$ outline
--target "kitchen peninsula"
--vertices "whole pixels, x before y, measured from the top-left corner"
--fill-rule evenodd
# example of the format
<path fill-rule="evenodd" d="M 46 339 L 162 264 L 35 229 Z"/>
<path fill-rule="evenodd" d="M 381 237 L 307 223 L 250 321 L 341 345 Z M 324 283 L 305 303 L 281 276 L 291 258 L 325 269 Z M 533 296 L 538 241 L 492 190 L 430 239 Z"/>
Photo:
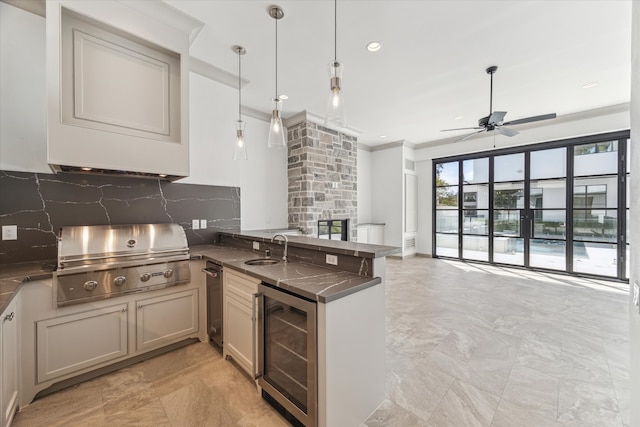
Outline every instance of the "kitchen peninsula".
<path fill-rule="evenodd" d="M 246 231 L 235 233 L 221 232 L 217 244 L 193 247 L 191 253 L 222 264 L 225 276 L 229 271 L 238 272 L 253 277 L 274 288 L 317 303 L 317 426 L 343 425 L 359 425 L 383 402 L 385 393 L 385 357 L 384 272 L 386 256 L 399 252 L 399 248 L 287 235 L 286 242 L 272 240 L 279 230 L 267 231 Z M 269 265 L 246 265 L 247 260 L 266 258 L 268 253 L 271 259 L 282 260 L 286 250 L 287 261 Z"/>

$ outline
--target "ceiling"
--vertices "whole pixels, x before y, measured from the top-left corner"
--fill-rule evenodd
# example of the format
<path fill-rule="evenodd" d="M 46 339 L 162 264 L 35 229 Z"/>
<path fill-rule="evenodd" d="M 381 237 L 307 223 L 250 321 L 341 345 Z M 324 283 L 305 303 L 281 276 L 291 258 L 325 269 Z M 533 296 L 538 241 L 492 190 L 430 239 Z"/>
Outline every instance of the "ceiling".
<path fill-rule="evenodd" d="M 508 112 L 505 121 L 553 112 L 561 116 L 630 102 L 631 0 L 553 1 L 453 1 L 398 1 L 337 0 L 337 57 L 344 65 L 342 88 L 346 106 L 348 127 L 361 144 L 373 146 L 401 140 L 416 144 L 428 144 L 464 135 L 470 131 L 440 132 L 441 129 L 477 126 L 477 120 L 489 113 L 489 77 L 484 70 L 493 64 L 499 67 L 494 77 L 493 110 Z M 329 90 L 328 65 L 334 54 L 334 1 L 328 0 L 265 1 L 261 0 L 164 0 L 169 4 L 202 21 L 206 24 L 191 46 L 191 55 L 225 72 L 228 85 L 229 74 L 237 76 L 238 58 L 231 46 L 242 45 L 248 51 L 242 59 L 242 77 L 248 81 L 242 91 L 243 107 L 269 114 L 275 90 L 275 20 L 268 15 L 269 5 L 278 4 L 286 15 L 278 23 L 278 92 L 289 96 L 283 106 L 283 118 L 305 111 L 324 116 Z M 379 41 L 383 47 L 376 53 L 367 52 L 366 45 L 372 41 Z M 585 90 L 582 85 L 597 81 L 596 86 Z"/>
<path fill-rule="evenodd" d="M 372 146 L 403 140 L 417 144 L 470 133 L 466 131 L 442 133 L 440 129 L 477 126 L 477 120 L 489 112 L 489 77 L 484 71 L 490 64 L 500 67 L 494 77 L 494 110 L 508 111 L 505 121 L 553 112 L 559 116 L 629 102 L 630 98 L 631 1 L 385 1 L 337 0 L 337 57 L 344 63 L 343 90 L 349 127 L 358 132 L 358 142 Z M 231 46 L 239 44 L 248 50 L 242 61 L 243 77 L 250 81 L 242 90 L 243 105 L 268 113 L 275 93 L 275 22 L 267 13 L 269 5 L 278 4 L 286 14 L 278 23 L 278 91 L 290 97 L 284 103 L 282 115 L 286 118 L 304 110 L 324 116 L 329 90 L 328 65 L 334 54 L 334 1 L 327 0 L 263 1 L 211 1 L 167 0 L 169 4 L 207 23 L 192 45 L 190 55 L 236 75 L 238 59 Z M 372 54 L 365 49 L 367 43 L 374 40 L 383 43 L 380 51 Z M 598 85 L 589 89 L 582 89 L 583 84 L 596 81 Z"/>

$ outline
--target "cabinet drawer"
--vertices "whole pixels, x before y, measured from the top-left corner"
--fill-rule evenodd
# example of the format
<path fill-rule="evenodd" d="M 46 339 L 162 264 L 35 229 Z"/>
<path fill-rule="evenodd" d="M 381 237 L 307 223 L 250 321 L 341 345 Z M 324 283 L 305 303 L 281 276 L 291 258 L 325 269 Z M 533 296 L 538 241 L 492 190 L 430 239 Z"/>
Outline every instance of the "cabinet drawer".
<path fill-rule="evenodd" d="M 127 310 L 128 304 L 120 304 L 114 306 L 36 322 L 37 360 L 37 376 L 38 382 L 42 382 L 73 373 L 117 359 L 128 354 L 127 337 L 128 314 Z"/>
<path fill-rule="evenodd" d="M 260 280 L 251 277 L 233 270 L 225 269 L 223 274 L 224 286 L 224 292 L 229 292 L 234 294 L 247 304 L 252 305 L 253 294 L 257 293 Z"/>

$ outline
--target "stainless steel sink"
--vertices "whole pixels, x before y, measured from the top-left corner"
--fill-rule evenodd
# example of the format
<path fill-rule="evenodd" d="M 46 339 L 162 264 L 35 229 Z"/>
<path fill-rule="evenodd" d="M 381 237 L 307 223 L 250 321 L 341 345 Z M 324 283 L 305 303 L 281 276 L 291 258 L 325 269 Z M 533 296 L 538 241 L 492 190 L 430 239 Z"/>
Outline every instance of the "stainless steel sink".
<path fill-rule="evenodd" d="M 261 258 L 257 259 L 253 259 L 245 261 L 245 264 L 250 265 L 271 265 L 276 264 L 280 262 L 278 259 L 268 258 Z"/>

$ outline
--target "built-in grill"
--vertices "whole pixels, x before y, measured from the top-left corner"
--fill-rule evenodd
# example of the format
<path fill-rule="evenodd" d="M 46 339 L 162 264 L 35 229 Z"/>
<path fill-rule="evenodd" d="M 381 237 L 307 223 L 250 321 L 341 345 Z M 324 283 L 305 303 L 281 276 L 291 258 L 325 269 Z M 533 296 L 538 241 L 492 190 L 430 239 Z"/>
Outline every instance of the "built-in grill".
<path fill-rule="evenodd" d="M 71 226 L 61 228 L 58 243 L 58 262 L 56 275 L 57 306 L 66 306 L 118 296 L 125 294 L 157 289 L 190 282 L 189 249 L 184 229 L 176 224 L 138 224 L 133 225 L 99 226 Z"/>

